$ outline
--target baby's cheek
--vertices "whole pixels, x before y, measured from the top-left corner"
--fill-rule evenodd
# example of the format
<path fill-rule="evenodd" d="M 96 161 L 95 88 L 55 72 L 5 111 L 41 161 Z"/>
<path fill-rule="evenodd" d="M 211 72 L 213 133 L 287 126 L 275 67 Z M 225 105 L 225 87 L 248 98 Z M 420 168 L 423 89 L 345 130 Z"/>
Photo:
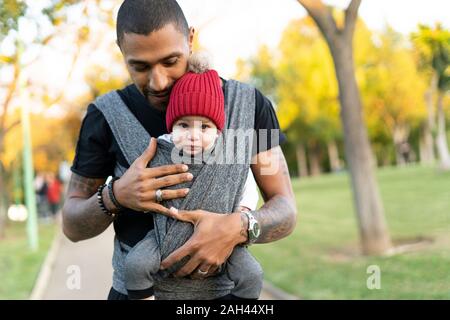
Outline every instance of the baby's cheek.
<path fill-rule="evenodd" d="M 172 141 L 173 141 L 175 145 L 182 143 L 184 139 L 183 140 L 184 135 L 180 132 L 178 132 L 174 131 L 172 135 Z"/>
<path fill-rule="evenodd" d="M 204 134 L 203 137 L 203 148 L 207 148 L 211 146 L 214 143 L 217 136 L 215 133 L 213 134 Z"/>

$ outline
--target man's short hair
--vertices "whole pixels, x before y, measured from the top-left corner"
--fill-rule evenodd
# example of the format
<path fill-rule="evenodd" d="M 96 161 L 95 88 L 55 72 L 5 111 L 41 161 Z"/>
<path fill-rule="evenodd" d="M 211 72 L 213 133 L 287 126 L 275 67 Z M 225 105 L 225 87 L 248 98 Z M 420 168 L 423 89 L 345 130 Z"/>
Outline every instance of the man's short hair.
<path fill-rule="evenodd" d="M 117 32 L 117 40 L 120 47 L 125 33 L 133 33 L 141 35 L 147 35 L 162 28 L 166 25 L 171 23 L 183 34 L 187 37 L 189 36 L 189 27 L 186 20 L 183 11 L 175 0 L 125 0 L 120 7 L 118 12 L 116 32 Z"/>

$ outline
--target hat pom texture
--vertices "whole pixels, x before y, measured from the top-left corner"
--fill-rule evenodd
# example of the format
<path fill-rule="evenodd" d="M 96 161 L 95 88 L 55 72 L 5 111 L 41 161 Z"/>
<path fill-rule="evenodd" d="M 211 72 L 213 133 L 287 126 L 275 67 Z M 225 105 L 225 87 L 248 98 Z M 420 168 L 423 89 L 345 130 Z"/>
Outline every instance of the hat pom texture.
<path fill-rule="evenodd" d="M 198 74 L 203 73 L 211 69 L 211 59 L 209 55 L 205 52 L 203 51 L 198 51 L 200 52 L 195 52 L 191 54 L 188 60 L 188 72 L 192 72 Z"/>

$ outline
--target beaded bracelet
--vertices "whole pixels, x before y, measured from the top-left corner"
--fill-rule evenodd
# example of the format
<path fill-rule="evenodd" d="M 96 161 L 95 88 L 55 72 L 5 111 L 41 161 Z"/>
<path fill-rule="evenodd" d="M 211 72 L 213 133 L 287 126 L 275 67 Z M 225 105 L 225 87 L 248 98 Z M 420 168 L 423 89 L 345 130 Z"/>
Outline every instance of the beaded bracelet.
<path fill-rule="evenodd" d="M 102 211 L 107 215 L 114 218 L 116 215 L 116 214 L 108 210 L 104 204 L 102 193 L 104 188 L 108 185 L 105 184 L 103 184 L 99 186 L 97 193 L 97 197 L 98 203 Z"/>
<path fill-rule="evenodd" d="M 120 212 L 123 208 L 117 200 L 114 194 L 113 189 L 113 185 L 115 181 L 119 179 L 118 177 L 115 177 L 111 179 L 108 184 L 108 190 L 109 196 L 115 207 L 116 207 Z"/>

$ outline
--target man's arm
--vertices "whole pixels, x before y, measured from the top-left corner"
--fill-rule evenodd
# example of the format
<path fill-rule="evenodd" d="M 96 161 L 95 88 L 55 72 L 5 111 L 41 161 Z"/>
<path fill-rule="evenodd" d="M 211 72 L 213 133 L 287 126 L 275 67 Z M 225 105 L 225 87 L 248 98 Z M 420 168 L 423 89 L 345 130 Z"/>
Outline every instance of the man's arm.
<path fill-rule="evenodd" d="M 291 182 L 287 165 L 284 155 L 280 147 L 278 146 L 267 151 L 257 154 L 253 160 L 252 170 L 265 202 L 261 208 L 253 213 L 261 228 L 261 234 L 255 243 L 265 243 L 275 241 L 283 238 L 287 236 L 293 231 L 296 224 L 296 218 L 297 214 L 295 198 L 292 188 Z"/>
<path fill-rule="evenodd" d="M 238 212 L 227 215 L 213 213 L 202 210 L 187 211 L 171 209 L 170 214 L 173 218 L 194 224 L 194 234 L 185 244 L 162 261 L 161 268 L 166 269 L 186 256 L 192 257 L 175 275 L 181 277 L 191 274 L 193 278 L 199 278 L 197 273 L 192 274 L 196 270 L 208 271 L 209 275 L 214 274 L 215 270 L 230 256 L 235 246 L 247 241 L 247 230 L 248 222 L 245 214 Z M 262 243 L 275 241 L 287 236 L 293 231 L 296 223 L 296 205 L 286 162 L 281 148 L 278 146 L 258 154 L 253 159 L 252 170 L 266 203 L 258 210 L 253 212 L 255 217 L 259 221 L 262 232 L 257 242 Z"/>
<path fill-rule="evenodd" d="M 75 242 L 91 238 L 96 236 L 103 232 L 112 222 L 113 218 L 103 213 L 98 204 L 96 194 L 98 187 L 104 183 L 106 179 L 92 179 L 83 177 L 73 173 L 70 180 L 67 192 L 66 200 L 62 209 L 63 223 L 63 232 L 70 240 Z M 112 208 L 106 188 L 104 188 L 103 193 L 105 204 L 108 208 Z"/>
<path fill-rule="evenodd" d="M 184 173 L 189 169 L 184 165 L 169 165 L 152 168 L 147 168 L 147 164 L 154 156 L 157 147 L 156 140 L 152 138 L 149 146 L 140 157 L 139 156 L 122 177 L 113 184 L 113 192 L 118 202 L 124 207 L 139 211 L 152 211 L 167 214 L 168 209 L 156 202 L 155 197 L 156 190 L 191 180 L 193 176 L 189 173 Z M 63 215 L 63 233 L 74 242 L 91 238 L 100 234 L 111 224 L 113 218 L 105 214 L 98 205 L 96 193 L 99 186 L 104 183 L 106 179 L 92 179 L 83 177 L 73 173 L 68 188 L 65 204 L 62 211 Z M 188 188 L 173 190 L 164 190 L 162 195 L 165 200 L 183 197 L 189 192 Z M 105 187 L 102 194 L 104 203 L 107 209 L 112 212 L 118 211 L 110 199 L 108 191 Z"/>

